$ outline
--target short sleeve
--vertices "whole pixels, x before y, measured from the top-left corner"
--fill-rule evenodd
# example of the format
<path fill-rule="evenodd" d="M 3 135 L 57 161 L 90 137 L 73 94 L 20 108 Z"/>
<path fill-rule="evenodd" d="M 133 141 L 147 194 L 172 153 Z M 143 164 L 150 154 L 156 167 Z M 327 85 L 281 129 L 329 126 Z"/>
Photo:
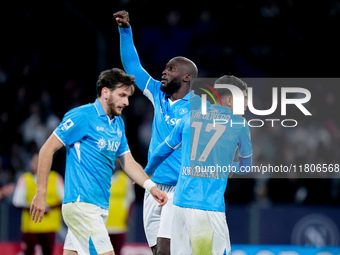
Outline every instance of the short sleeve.
<path fill-rule="evenodd" d="M 252 147 L 250 132 L 249 127 L 250 126 L 246 125 L 242 128 L 239 139 L 239 149 L 240 157 L 247 158 L 245 157 L 249 157 L 253 154 Z"/>
<path fill-rule="evenodd" d="M 87 114 L 81 111 L 78 111 L 80 110 L 76 108 L 66 113 L 62 121 L 59 125 L 54 131 L 54 133 L 64 145 L 71 145 L 78 141 L 79 141 L 86 135 L 88 128 L 89 123 L 87 118 Z"/>

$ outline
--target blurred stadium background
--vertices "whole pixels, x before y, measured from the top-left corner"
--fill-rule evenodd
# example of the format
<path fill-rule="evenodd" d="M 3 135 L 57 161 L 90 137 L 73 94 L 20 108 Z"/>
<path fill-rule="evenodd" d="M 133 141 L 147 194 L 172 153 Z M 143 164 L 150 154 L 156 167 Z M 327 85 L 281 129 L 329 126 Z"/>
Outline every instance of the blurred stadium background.
<path fill-rule="evenodd" d="M 100 71 L 114 67 L 122 67 L 119 52 L 119 33 L 111 14 L 125 8 L 130 14 L 135 44 L 143 66 L 155 79 L 160 79 L 163 68 L 170 58 L 180 55 L 190 58 L 198 65 L 200 77 L 218 77 L 224 74 L 232 74 L 239 77 L 262 78 L 278 77 L 287 78 L 307 77 L 328 78 L 339 78 L 340 39 L 338 35 L 340 20 L 340 0 L 318 2 L 287 0 L 235 1 L 175 1 L 162 0 L 80 1 L 62 0 L 58 1 L 5 1 L 0 4 L 1 43 L 0 52 L 0 85 L 2 98 L 0 106 L 0 246 L 3 254 L 17 254 L 20 241 L 20 211 L 14 208 L 11 203 L 13 189 L 20 174 L 29 170 L 29 161 L 33 152 L 38 150 L 62 118 L 64 113 L 72 108 L 95 100 L 95 83 Z M 340 254 L 340 178 L 246 178 L 229 180 L 226 195 L 227 215 L 234 255 L 248 254 Z M 291 132 L 284 132 L 280 127 L 251 129 L 254 153 L 254 165 L 265 163 L 274 165 L 279 163 L 292 164 L 319 163 L 340 164 L 340 147 L 339 86 L 323 86 L 319 82 L 304 87 L 311 91 L 312 98 L 308 106 L 314 115 Z M 130 147 L 135 159 L 145 167 L 153 113 L 151 103 L 137 90 L 123 116 Z M 126 254 L 148 254 L 148 250 L 133 246 L 146 244 L 142 222 L 142 207 L 143 189 L 135 186 L 136 202 L 133 209 L 128 238 L 130 249 Z M 64 175 L 65 150 L 61 150 L 54 156 L 53 169 Z M 247 84 L 257 90 L 255 106 L 265 107 L 260 103 L 268 99 L 268 91 L 259 86 Z M 65 228 L 58 234 L 58 243 L 62 244 L 65 233 Z M 268 253 L 258 253 L 264 250 Z"/>

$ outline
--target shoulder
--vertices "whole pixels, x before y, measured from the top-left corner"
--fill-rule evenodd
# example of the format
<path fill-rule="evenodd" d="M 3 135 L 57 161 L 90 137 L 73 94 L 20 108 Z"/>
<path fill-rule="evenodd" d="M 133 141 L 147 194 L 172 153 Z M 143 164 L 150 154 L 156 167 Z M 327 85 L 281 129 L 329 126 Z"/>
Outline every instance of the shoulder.
<path fill-rule="evenodd" d="M 77 107 L 74 108 L 68 111 L 64 116 L 65 117 L 86 117 L 90 115 L 92 115 L 96 112 L 95 107 L 93 103 L 91 103 Z"/>
<path fill-rule="evenodd" d="M 68 113 L 84 113 L 88 114 L 88 113 L 93 111 L 94 109 L 95 111 L 95 107 L 93 103 L 89 103 L 89 104 L 82 105 L 74 108 L 68 111 Z"/>

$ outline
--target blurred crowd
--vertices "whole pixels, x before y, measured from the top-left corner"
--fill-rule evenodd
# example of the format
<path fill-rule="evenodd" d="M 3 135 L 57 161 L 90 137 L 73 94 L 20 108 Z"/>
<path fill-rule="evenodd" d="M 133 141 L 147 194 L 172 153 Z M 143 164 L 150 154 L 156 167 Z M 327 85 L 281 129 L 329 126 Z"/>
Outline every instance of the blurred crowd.
<path fill-rule="evenodd" d="M 239 77 L 305 77 L 336 78 L 338 74 L 337 62 L 340 56 L 338 30 L 340 15 L 340 1 L 304 2 L 290 0 L 234 1 L 221 2 L 214 0 L 208 3 L 175 1 L 137 1 L 121 0 L 120 3 L 81 3 L 67 1 L 25 4 L 18 6 L 13 3 L 2 3 L 0 10 L 1 21 L 3 25 L 0 52 L 0 86 L 2 98 L 0 112 L 0 200 L 11 196 L 18 176 L 29 169 L 29 160 L 41 146 L 61 120 L 64 113 L 72 108 L 95 100 L 95 83 L 100 71 L 114 67 L 122 67 L 119 54 L 119 37 L 117 28 L 112 19 L 112 13 L 122 9 L 129 10 L 135 44 L 144 68 L 156 79 L 160 79 L 162 70 L 170 58 L 180 55 L 190 58 L 197 64 L 200 77 L 218 77 L 224 74 L 232 74 Z M 261 128 L 251 128 L 254 154 L 253 164 L 297 164 L 313 163 L 340 164 L 340 118 L 336 111 L 340 106 L 338 99 L 339 87 L 315 83 L 308 85 L 312 98 L 308 105 L 313 117 L 301 118 L 297 127 L 289 129 L 267 125 Z M 246 203 L 257 202 L 265 204 L 282 203 L 340 205 L 340 179 L 334 177 L 302 179 L 292 175 L 291 178 L 234 178 L 229 180 L 226 196 L 228 203 Z M 130 148 L 137 161 L 145 166 L 153 116 L 151 103 L 137 90 L 123 116 Z M 257 91 L 255 105 L 258 109 L 269 107 L 263 102 L 271 100 L 271 91 L 248 83 Z M 56 154 L 52 168 L 63 176 L 64 170 L 65 150 Z M 142 188 L 136 187 L 136 201 L 142 201 Z M 246 118 L 255 117 L 247 112 Z"/>

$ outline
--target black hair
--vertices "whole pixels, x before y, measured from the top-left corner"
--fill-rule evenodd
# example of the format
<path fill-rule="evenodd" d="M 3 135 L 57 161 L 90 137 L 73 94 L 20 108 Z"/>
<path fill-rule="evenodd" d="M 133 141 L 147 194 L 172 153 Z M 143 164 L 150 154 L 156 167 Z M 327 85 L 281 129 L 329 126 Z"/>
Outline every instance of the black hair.
<path fill-rule="evenodd" d="M 248 91 L 247 90 L 248 87 L 246 83 L 239 78 L 236 77 L 232 75 L 223 75 L 215 81 L 215 84 L 228 84 L 233 85 L 237 87 L 243 91 L 244 90 Z M 229 89 L 225 88 L 217 88 L 216 91 L 220 97 L 224 97 L 227 96 L 232 95 L 231 91 Z"/>

